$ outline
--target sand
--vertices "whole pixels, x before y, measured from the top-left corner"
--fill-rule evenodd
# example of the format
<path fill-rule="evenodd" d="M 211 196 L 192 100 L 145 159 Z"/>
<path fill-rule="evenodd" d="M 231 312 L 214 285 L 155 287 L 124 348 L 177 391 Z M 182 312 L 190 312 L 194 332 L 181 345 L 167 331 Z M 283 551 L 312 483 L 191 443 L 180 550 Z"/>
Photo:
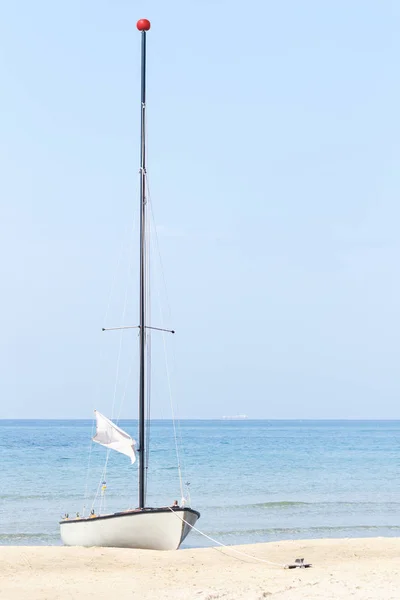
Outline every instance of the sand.
<path fill-rule="evenodd" d="M 165 552 L 103 548 L 32 547 L 0 547 L 0 598 L 6 600 L 106 599 L 177 600 L 235 600 L 239 599 L 254 600 L 274 599 L 285 600 L 345 599 L 360 600 L 400 600 L 400 539 L 375 538 L 366 539 L 291 541 L 233 547 L 256 557 L 280 563 L 292 562 L 296 557 L 303 557 L 314 565 L 309 569 L 287 570 L 235 555 L 231 549 L 200 549 Z"/>

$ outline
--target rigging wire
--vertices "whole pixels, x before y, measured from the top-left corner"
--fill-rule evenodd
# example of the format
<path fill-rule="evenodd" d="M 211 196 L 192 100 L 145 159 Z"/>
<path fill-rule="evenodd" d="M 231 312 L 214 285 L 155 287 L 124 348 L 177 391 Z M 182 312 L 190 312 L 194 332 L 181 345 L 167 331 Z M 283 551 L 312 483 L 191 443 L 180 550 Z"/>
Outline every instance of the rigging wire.
<path fill-rule="evenodd" d="M 177 419 L 175 414 L 169 365 L 167 355 L 166 339 L 165 332 L 162 331 L 163 346 L 164 352 L 166 371 L 171 412 L 173 428 L 175 449 L 178 466 L 178 472 L 181 498 L 184 498 L 183 482 L 182 477 L 181 455 L 179 449 L 176 423 Z M 154 238 L 156 242 L 154 245 L 159 257 L 162 275 L 169 311 L 171 313 L 169 305 L 164 273 L 156 228 L 148 178 L 146 178 L 148 191 L 148 203 L 150 207 L 150 214 L 152 219 L 154 232 Z M 161 305 L 160 291 L 157 286 L 157 294 L 159 305 L 160 315 L 162 328 L 165 329 L 165 325 Z"/>
<path fill-rule="evenodd" d="M 89 452 L 87 468 L 85 480 L 84 505 L 83 503 L 82 515 L 85 516 L 86 506 L 86 505 L 88 498 L 89 476 L 91 464 L 92 451 L 93 445 L 92 439 L 94 435 L 95 424 L 95 420 L 93 417 L 92 422 L 92 427 L 89 445 Z"/>
<path fill-rule="evenodd" d="M 113 398 L 111 413 L 110 419 L 113 420 L 114 416 L 118 384 L 121 358 L 123 338 L 123 332 L 121 329 L 119 339 L 119 343 L 117 359 L 115 380 Z M 98 489 L 96 496 L 99 492 L 102 482 L 106 480 L 107 471 L 108 463 L 110 455 L 110 449 L 107 449 L 105 462 L 102 477 Z M 122 322 L 124 322 L 126 313 L 128 297 L 129 281 L 129 275 L 127 278 L 127 284 L 126 286 L 124 304 L 122 314 Z M 128 270 L 128 275 L 131 267 L 131 263 L 129 261 Z"/>
<path fill-rule="evenodd" d="M 146 387 L 145 391 L 146 397 L 146 417 L 145 440 L 145 496 L 147 495 L 148 479 L 150 442 L 151 432 L 151 330 L 146 328 L 145 332 L 146 354 Z M 146 316 L 145 314 L 146 323 L 151 323 L 151 284 L 150 255 L 151 249 L 150 245 L 151 235 L 150 237 L 151 224 L 149 219 L 146 219 L 145 244 L 146 291 L 145 289 L 146 299 Z M 147 176 L 145 182 L 146 188 L 148 193 Z M 145 193 L 146 203 L 148 203 L 148 194 Z"/>
<path fill-rule="evenodd" d="M 129 228 L 131 235 L 127 245 L 125 239 L 121 249 L 121 254 L 126 244 L 129 258 L 126 273 L 126 284 L 123 308 L 120 322 L 124 322 L 127 311 L 129 287 L 131 282 L 133 255 L 133 235 L 136 223 L 136 211 L 134 211 L 132 221 Z M 122 349 L 123 339 L 123 329 L 120 333 L 117 358 L 115 380 L 113 394 L 113 398 L 110 418 L 113 420 L 115 411 L 120 369 Z M 106 449 L 106 456 L 102 472 L 92 504 L 91 510 L 93 510 L 106 479 L 108 463 L 110 455 L 110 449 Z M 105 319 L 107 318 L 110 306 L 112 293 L 115 286 L 116 274 L 115 274 L 108 302 Z M 125 397 L 126 389 L 128 384 L 127 380 L 118 413 L 118 419 L 121 413 L 123 401 Z M 105 492 L 100 495 L 100 502 L 99 513 L 105 502 Z M 122 260 L 119 256 L 118 267 Z M 128 379 L 130 374 L 129 372 Z"/>
<path fill-rule="evenodd" d="M 119 273 L 122 258 L 125 249 L 127 234 L 130 226 L 126 226 L 126 231 L 122 238 L 116 264 L 113 270 L 113 274 L 111 284 L 109 290 L 105 313 L 102 321 L 106 323 L 110 309 L 112 297 L 115 289 L 118 271 Z M 85 479 L 84 502 L 82 513 L 84 516 L 87 506 L 87 502 L 89 498 L 89 479 L 91 468 L 91 464 L 93 444 L 92 440 L 95 429 L 95 416 L 92 419 L 92 427 L 89 445 L 89 453 Z M 104 345 L 100 343 L 100 350 L 99 363 L 102 364 L 104 356 Z M 100 379 L 97 379 L 97 390 L 95 396 L 99 398 L 100 392 Z"/>
<path fill-rule="evenodd" d="M 173 399 L 169 372 L 166 346 L 165 339 L 165 334 L 163 334 L 164 351 L 167 375 L 169 386 L 169 391 L 175 444 L 177 457 L 177 461 L 179 465 L 180 490 L 183 491 L 181 469 L 181 463 L 185 481 L 187 481 L 187 476 L 185 448 L 183 441 L 181 422 L 178 416 L 174 416 L 178 411 L 178 404 L 175 400 L 176 408 L 175 412 L 173 406 Z M 155 244 L 153 240 L 154 253 L 157 253 L 161 272 L 162 280 L 168 311 L 169 322 L 172 322 L 172 315 L 171 304 L 169 300 L 168 291 L 163 263 L 157 231 L 156 223 L 153 210 L 153 204 L 151 199 L 150 186 L 148 176 L 146 176 L 146 181 L 148 193 L 148 202 L 150 209 L 150 215 L 152 219 L 153 225 Z M 161 306 L 160 290 L 157 288 L 158 299 L 161 322 L 164 323 L 163 313 Z M 190 504 L 190 496 L 189 483 L 185 483 L 189 502 Z M 172 351 L 172 360 L 173 372 L 175 372 L 175 355 Z M 176 430 L 178 431 L 179 441 L 181 451 L 179 453 Z"/>

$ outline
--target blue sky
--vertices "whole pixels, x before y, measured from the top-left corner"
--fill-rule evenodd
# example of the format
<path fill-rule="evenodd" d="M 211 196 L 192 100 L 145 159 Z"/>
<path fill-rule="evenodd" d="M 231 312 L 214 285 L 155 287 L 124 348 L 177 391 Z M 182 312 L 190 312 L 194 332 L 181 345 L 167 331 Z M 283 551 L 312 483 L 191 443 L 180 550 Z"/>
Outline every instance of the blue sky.
<path fill-rule="evenodd" d="M 139 69 L 140 36 L 134 25 L 141 16 L 153 21 L 148 40 L 149 175 L 152 199 L 169 299 L 159 286 L 165 321 L 178 332 L 167 343 L 175 399 L 181 416 L 205 418 L 246 412 L 252 418 L 399 418 L 399 224 L 400 155 L 398 58 L 400 5 L 393 1 L 270 1 L 132 2 L 125 0 L 70 0 L 66 2 L 18 0 L 4 5 L 0 22 L 0 170 L 0 257 L 1 275 L 0 418 L 90 417 L 95 407 L 109 414 L 114 392 L 117 354 L 121 342 L 122 356 L 116 392 L 117 405 L 127 389 L 121 415 L 136 417 L 136 332 L 101 333 L 101 326 L 137 322 L 137 239 L 130 232 L 138 201 Z M 170 416 L 161 339 L 153 336 L 153 415 Z M 155 304 L 151 322 L 161 323 Z M 122 315 L 128 280 L 127 313 Z"/>

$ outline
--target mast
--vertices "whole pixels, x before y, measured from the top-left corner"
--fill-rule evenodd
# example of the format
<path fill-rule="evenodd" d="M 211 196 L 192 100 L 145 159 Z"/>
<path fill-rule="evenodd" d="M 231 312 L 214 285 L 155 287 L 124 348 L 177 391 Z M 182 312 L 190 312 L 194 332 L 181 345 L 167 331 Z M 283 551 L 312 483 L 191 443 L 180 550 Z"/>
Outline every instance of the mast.
<path fill-rule="evenodd" d="M 137 23 L 137 28 L 141 33 L 141 138 L 140 161 L 140 302 L 139 329 L 140 347 L 139 386 L 139 475 L 138 488 L 139 508 L 145 508 L 145 479 L 146 475 L 145 468 L 146 461 L 145 426 L 145 371 L 146 367 L 145 360 L 146 330 L 146 259 L 145 246 L 146 242 L 145 238 L 146 224 L 146 35 L 151 25 L 147 19 L 140 19 Z"/>

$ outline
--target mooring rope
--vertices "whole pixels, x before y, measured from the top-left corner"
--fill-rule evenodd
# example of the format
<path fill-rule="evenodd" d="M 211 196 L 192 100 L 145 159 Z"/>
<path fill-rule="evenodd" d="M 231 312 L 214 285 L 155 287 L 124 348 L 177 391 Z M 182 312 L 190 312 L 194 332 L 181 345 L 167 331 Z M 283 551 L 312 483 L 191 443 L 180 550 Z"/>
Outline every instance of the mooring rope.
<path fill-rule="evenodd" d="M 253 560 L 282 568 L 287 568 L 290 567 L 286 564 L 269 561 L 265 559 L 259 558 L 242 551 L 238 550 L 235 548 L 222 543 L 217 540 L 206 534 L 184 519 L 175 511 L 170 507 L 168 507 L 171 512 L 178 518 L 183 522 L 189 526 L 195 531 L 201 535 L 219 546 L 223 547 L 237 554 L 244 556 Z"/>

